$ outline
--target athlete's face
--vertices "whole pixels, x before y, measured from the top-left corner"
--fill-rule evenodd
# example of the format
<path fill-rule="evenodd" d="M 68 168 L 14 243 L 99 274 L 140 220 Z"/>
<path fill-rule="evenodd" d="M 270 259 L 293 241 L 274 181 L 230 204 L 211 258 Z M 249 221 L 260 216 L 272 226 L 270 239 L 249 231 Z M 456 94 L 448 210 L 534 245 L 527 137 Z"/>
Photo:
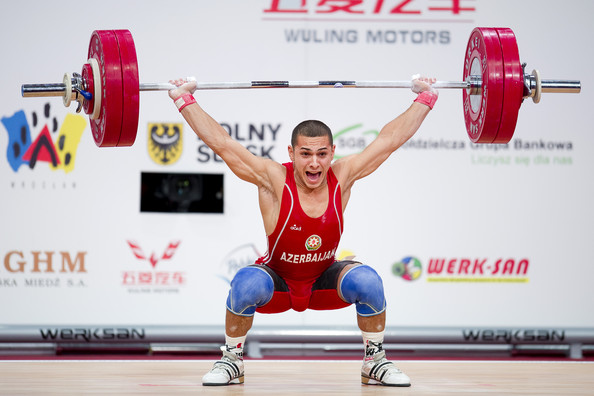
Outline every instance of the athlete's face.
<path fill-rule="evenodd" d="M 295 172 L 296 180 L 298 184 L 309 189 L 315 189 L 325 185 L 327 172 L 330 167 L 334 156 L 335 146 L 331 146 L 328 136 L 316 137 L 297 136 L 297 141 L 295 146 L 289 146 L 289 155 L 293 163 Z"/>

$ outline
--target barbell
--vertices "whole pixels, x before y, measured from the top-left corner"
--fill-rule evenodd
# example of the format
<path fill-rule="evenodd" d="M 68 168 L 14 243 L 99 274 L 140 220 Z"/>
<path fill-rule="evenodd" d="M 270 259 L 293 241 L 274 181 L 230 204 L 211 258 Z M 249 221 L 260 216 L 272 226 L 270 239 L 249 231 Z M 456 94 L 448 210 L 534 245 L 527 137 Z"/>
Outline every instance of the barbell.
<path fill-rule="evenodd" d="M 513 136 L 520 107 L 525 98 L 531 98 L 534 103 L 539 103 L 542 93 L 580 93 L 581 83 L 577 80 L 543 80 L 537 70 L 526 73 L 526 64 L 521 63 L 515 34 L 511 29 L 476 27 L 471 33 L 466 49 L 463 68 L 463 81 L 436 81 L 433 86 L 439 89 L 462 89 L 464 118 L 469 139 L 475 143 L 508 143 Z M 21 89 L 22 97 L 62 97 L 66 108 L 74 101 L 78 102 L 77 112 L 83 111 L 89 115 L 93 137 L 98 147 L 131 146 L 136 138 L 139 114 L 139 91 L 168 90 L 175 87 L 169 83 L 139 83 L 138 65 L 134 41 L 129 30 L 95 30 L 91 36 L 88 52 L 88 61 L 83 65 L 81 73 L 64 73 L 63 83 L 39 84 L 24 84 Z M 197 90 L 269 88 L 411 88 L 411 81 L 327 81 L 260 81 L 238 82 L 197 82 Z"/>

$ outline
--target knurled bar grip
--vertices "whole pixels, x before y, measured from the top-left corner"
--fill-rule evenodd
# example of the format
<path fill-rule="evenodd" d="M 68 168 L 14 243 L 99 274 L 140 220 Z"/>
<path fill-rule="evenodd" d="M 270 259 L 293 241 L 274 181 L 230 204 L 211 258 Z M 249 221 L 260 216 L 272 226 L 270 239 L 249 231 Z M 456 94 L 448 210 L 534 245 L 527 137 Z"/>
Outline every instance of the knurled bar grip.
<path fill-rule="evenodd" d="M 371 88 L 412 88 L 412 81 L 364 81 L 342 80 L 324 80 L 320 81 L 260 81 L 238 82 L 197 82 L 197 90 L 232 89 L 271 88 Z M 447 89 L 465 89 L 470 87 L 470 82 L 438 81 L 433 84 L 434 88 Z M 168 83 L 140 83 L 140 90 L 144 91 L 169 90 L 176 87 Z"/>

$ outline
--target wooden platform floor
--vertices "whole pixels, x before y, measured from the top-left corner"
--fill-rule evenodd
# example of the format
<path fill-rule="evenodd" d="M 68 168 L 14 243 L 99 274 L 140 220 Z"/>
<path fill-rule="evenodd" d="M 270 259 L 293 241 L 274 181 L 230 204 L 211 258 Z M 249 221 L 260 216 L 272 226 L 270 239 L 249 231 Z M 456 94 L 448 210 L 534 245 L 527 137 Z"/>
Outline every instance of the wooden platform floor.
<path fill-rule="evenodd" d="M 163 361 L 97 360 L 58 360 L 50 361 L 13 360 L 0 362 L 0 394 L 5 395 L 84 395 L 105 394 L 128 395 L 148 394 L 275 395 L 451 395 L 594 395 L 594 362 L 568 362 L 436 361 L 404 361 L 398 363 L 399 367 L 412 378 L 411 388 L 396 388 L 362 385 L 359 378 L 360 361 L 290 361 L 252 360 L 246 361 L 245 384 L 222 387 L 203 387 L 200 381 L 203 374 L 210 369 L 212 362 L 204 360 L 167 360 Z"/>

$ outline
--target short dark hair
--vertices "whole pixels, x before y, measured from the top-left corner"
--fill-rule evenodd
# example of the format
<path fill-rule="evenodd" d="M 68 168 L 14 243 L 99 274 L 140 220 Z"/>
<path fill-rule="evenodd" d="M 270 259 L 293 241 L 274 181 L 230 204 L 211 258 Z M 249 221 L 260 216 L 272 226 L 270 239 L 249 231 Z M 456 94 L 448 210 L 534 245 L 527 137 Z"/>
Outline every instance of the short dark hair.
<path fill-rule="evenodd" d="M 291 144 L 294 148 L 296 144 L 298 136 L 313 137 L 327 136 L 332 147 L 333 143 L 333 138 L 331 130 L 326 124 L 318 120 L 305 120 L 298 124 L 293 130 L 291 140 Z"/>

